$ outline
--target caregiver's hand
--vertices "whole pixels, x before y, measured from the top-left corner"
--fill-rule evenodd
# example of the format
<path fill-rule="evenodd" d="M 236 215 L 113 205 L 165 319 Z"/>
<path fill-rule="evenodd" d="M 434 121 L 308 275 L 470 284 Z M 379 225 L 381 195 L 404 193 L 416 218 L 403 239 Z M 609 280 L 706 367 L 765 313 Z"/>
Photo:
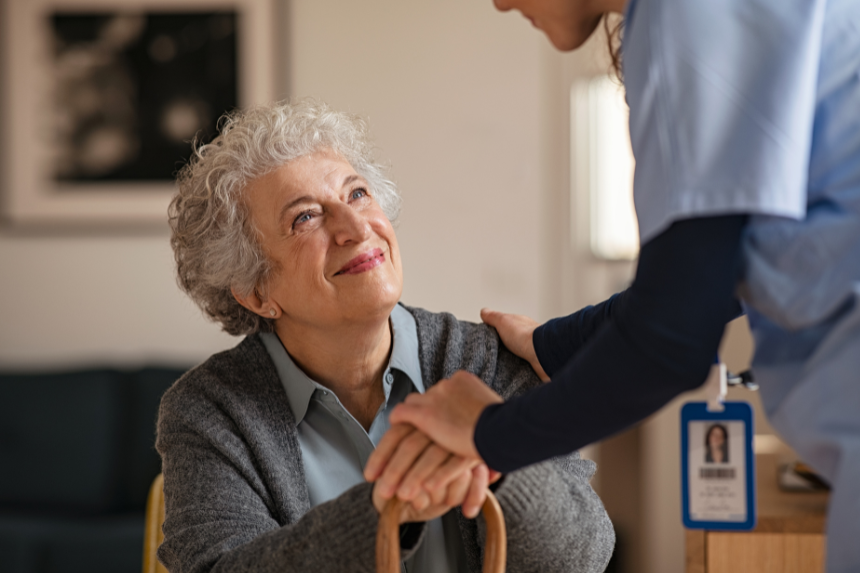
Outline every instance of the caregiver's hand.
<path fill-rule="evenodd" d="M 382 439 L 370 457 L 365 469 L 365 477 L 370 481 L 379 480 L 383 485 L 385 494 L 398 495 L 402 500 L 420 490 L 431 492 L 447 485 L 465 469 L 471 469 L 482 463 L 474 444 L 473 435 L 478 418 L 486 406 L 503 401 L 501 397 L 475 376 L 460 370 L 450 378 L 440 381 L 424 394 L 412 393 L 392 411 L 390 418 L 393 427 Z M 407 424 L 419 430 L 416 435 L 398 424 Z M 430 438 L 439 450 L 431 449 L 422 440 Z M 491 482 L 499 477 L 498 472 L 491 472 Z M 468 516 L 472 508 L 470 504 L 463 509 Z"/>
<path fill-rule="evenodd" d="M 424 521 L 441 515 L 454 507 L 461 506 L 466 517 L 475 517 L 484 503 L 486 489 L 490 478 L 490 472 L 485 465 L 476 460 L 469 460 L 453 455 L 432 442 L 423 434 L 410 425 L 393 425 L 380 442 L 376 451 L 383 451 L 382 455 L 372 456 L 365 468 L 365 478 L 376 482 L 373 491 L 374 504 L 380 512 L 386 501 L 395 495 L 407 503 L 400 521 Z M 445 469 L 446 480 L 436 484 L 432 491 L 422 488 L 424 478 Z M 377 464 L 383 459 L 388 459 L 385 475 L 380 479 L 382 467 Z"/>
<path fill-rule="evenodd" d="M 529 362 L 535 372 L 542 381 L 546 382 L 551 380 L 538 361 L 533 342 L 533 331 L 541 324 L 526 316 L 499 312 L 484 308 L 481 312 L 481 318 L 483 322 L 495 328 L 505 346 L 516 355 Z"/>

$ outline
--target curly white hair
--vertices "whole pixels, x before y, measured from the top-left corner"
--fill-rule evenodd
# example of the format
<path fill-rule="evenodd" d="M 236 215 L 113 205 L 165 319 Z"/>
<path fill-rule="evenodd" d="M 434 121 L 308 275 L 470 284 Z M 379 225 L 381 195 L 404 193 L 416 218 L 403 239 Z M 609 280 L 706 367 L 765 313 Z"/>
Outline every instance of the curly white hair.
<path fill-rule="evenodd" d="M 272 330 L 273 322 L 242 307 L 233 296 L 231 289 L 244 296 L 265 291 L 266 281 L 272 270 L 272 264 L 265 256 L 243 200 L 243 191 L 250 182 L 293 160 L 326 149 L 333 150 L 347 160 L 358 173 L 366 179 L 380 206 L 393 223 L 399 214 L 401 198 L 393 182 L 386 177 L 383 167 L 374 160 L 366 122 L 360 117 L 336 111 L 313 98 L 258 106 L 226 115 L 219 121 L 220 133 L 210 144 L 197 145 L 189 162 L 177 176 L 179 190 L 169 206 L 169 217 L 179 285 L 209 318 L 220 323 L 226 332 L 236 335 Z"/>

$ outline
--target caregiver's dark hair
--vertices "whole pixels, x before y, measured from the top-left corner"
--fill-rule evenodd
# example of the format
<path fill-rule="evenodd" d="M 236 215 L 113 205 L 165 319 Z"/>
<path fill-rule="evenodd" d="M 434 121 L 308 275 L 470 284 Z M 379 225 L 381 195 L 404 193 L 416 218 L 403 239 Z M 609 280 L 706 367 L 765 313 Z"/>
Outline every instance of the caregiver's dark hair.
<path fill-rule="evenodd" d="M 608 48 L 611 59 L 611 63 L 613 71 L 617 78 L 623 82 L 622 58 L 621 49 L 621 36 L 623 32 L 624 22 L 623 18 L 614 18 L 608 13 L 603 15 L 603 23 L 606 35 Z"/>

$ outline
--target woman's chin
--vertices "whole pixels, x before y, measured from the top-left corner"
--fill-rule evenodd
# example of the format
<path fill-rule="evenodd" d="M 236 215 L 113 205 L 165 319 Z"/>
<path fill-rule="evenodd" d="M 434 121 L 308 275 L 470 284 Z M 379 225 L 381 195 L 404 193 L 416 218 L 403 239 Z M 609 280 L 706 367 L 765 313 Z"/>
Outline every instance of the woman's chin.
<path fill-rule="evenodd" d="M 343 316 L 353 320 L 367 319 L 369 321 L 386 319 L 390 314 L 400 299 L 402 288 L 398 285 L 378 282 L 374 284 L 362 285 L 366 288 L 349 289 L 344 296 L 339 297 L 339 305 L 342 309 Z"/>

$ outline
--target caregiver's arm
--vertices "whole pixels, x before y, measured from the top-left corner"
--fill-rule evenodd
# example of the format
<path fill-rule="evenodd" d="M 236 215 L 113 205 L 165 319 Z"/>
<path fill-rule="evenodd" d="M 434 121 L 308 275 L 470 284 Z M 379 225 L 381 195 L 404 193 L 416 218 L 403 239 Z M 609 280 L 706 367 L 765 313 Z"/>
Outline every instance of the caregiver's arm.
<path fill-rule="evenodd" d="M 542 381 L 549 381 L 552 373 L 556 372 L 567 363 L 584 344 L 611 318 L 613 309 L 619 306 L 616 302 L 623 293 L 614 295 L 602 303 L 592 306 L 587 306 L 573 314 L 564 317 L 553 319 L 542 325 L 527 316 L 500 312 L 485 308 L 481 310 L 482 321 L 496 329 L 506 347 L 519 357 L 529 362 L 535 372 Z M 543 353 L 539 356 L 535 350 L 539 350 Z"/>
<path fill-rule="evenodd" d="M 611 315 L 590 342 L 584 344 L 564 367 L 554 373 L 551 362 L 543 365 L 552 374 L 552 382 L 505 403 L 487 407 L 481 414 L 473 437 L 477 450 L 492 469 L 508 471 L 579 448 L 618 432 L 653 413 L 678 394 L 703 384 L 715 355 L 726 323 L 738 313 L 734 293 L 739 277 L 742 231 L 747 217 L 736 215 L 691 219 L 678 222 L 642 247 L 635 281 L 628 290 L 611 300 Z M 538 357 L 564 355 L 573 345 L 561 336 L 536 335 L 534 340 Z M 563 319 L 553 327 L 564 332 Z"/>
<path fill-rule="evenodd" d="M 553 381 L 499 405 L 487 397 L 484 385 L 468 372 L 457 372 L 422 395 L 411 395 L 391 412 L 391 423 L 411 423 L 447 450 L 468 457 L 481 457 L 493 469 L 506 472 L 574 450 L 615 433 L 645 418 L 678 394 L 703 384 L 714 358 L 726 323 L 738 313 L 734 294 L 741 266 L 741 237 L 746 218 L 745 214 L 684 220 L 677 223 L 642 247 L 635 283 L 612 303 L 611 319 L 575 355 L 569 363 L 553 376 Z M 383 468 L 388 460 L 378 459 L 374 462 Z"/>
<path fill-rule="evenodd" d="M 559 372 L 569 360 L 573 358 L 612 317 L 614 311 L 620 307 L 627 291 L 615 294 L 605 301 L 593 306 L 587 306 L 569 316 L 553 319 L 535 329 L 532 336 L 532 340 L 537 359 L 544 370 L 550 377 Z"/>

